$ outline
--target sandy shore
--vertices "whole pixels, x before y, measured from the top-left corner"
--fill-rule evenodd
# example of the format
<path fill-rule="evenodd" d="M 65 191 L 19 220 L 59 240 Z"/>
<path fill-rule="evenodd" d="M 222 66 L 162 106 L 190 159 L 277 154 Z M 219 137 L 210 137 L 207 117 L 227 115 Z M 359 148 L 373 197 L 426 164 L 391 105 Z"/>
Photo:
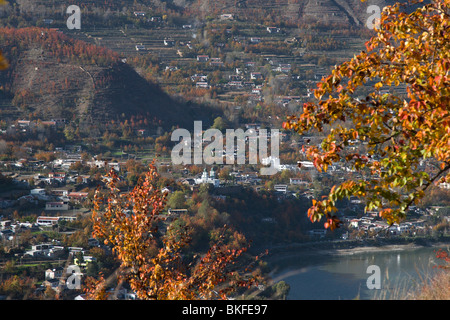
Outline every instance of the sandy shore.
<path fill-rule="evenodd" d="M 268 262 L 271 262 L 282 259 L 300 255 L 301 256 L 335 256 L 354 255 L 374 252 L 397 252 L 410 250 L 414 250 L 422 248 L 433 248 L 437 250 L 440 248 L 450 250 L 450 242 L 432 242 L 425 244 L 410 243 L 400 244 L 385 244 L 377 246 L 369 245 L 358 245 L 345 248 L 328 248 L 309 246 L 294 246 L 296 245 L 287 246 L 282 249 L 278 246 L 277 250 L 271 251 L 269 248 L 269 255 L 264 259 Z"/>
<path fill-rule="evenodd" d="M 351 255 L 363 253 L 378 252 L 392 252 L 399 251 L 412 250 L 422 248 L 426 246 L 424 246 L 411 243 L 410 244 L 392 245 L 385 245 L 376 247 L 374 246 L 364 246 L 351 248 L 347 249 L 325 250 L 328 253 L 336 255 Z M 437 247 L 448 246 L 448 244 L 435 244 L 431 247 Z"/>

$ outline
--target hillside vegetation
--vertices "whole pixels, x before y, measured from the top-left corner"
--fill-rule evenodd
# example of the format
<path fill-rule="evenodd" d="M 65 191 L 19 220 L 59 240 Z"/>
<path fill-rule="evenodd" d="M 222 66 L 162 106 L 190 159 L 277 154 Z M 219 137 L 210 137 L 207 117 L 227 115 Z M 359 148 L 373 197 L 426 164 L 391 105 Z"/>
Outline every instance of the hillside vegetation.
<path fill-rule="evenodd" d="M 224 13 L 231 14 L 243 19 L 270 21 L 277 23 L 298 23 L 317 22 L 338 23 L 350 25 L 364 25 L 366 20 L 372 13 L 367 11 L 368 4 L 364 3 L 359 0 L 222 0 L 218 1 L 204 0 L 142 0 L 138 1 L 124 0 L 107 0 L 103 1 L 73 1 L 69 4 L 80 6 L 84 14 L 96 14 L 105 18 L 117 12 L 126 12 L 130 10 L 151 10 L 156 13 L 179 14 L 184 17 L 189 17 L 201 20 Z M 68 5 L 65 1 L 54 0 L 50 6 L 47 1 L 11 0 L 9 7 L 2 9 L 10 13 L 14 6 L 17 10 L 32 17 L 47 17 L 65 16 L 65 10 Z M 393 0 L 374 0 L 369 4 L 383 7 L 393 3 Z"/>
<path fill-rule="evenodd" d="M 203 115 L 194 113 L 200 111 L 173 99 L 166 94 L 155 84 L 143 78 L 129 65 L 123 62 L 114 52 L 79 40 L 75 40 L 57 31 L 33 27 L 20 29 L 10 28 L 0 28 L 0 40 L 5 55 L 9 60 L 10 68 L 1 74 L 0 82 L 2 89 L 0 101 L 2 105 L 1 111 L 4 118 L 32 115 L 41 119 L 64 118 L 68 120 L 77 119 L 90 122 L 104 122 L 141 115 L 146 117 L 150 125 L 168 128 L 174 125 L 187 126 L 192 125 L 194 119 L 207 118 L 207 111 Z"/>

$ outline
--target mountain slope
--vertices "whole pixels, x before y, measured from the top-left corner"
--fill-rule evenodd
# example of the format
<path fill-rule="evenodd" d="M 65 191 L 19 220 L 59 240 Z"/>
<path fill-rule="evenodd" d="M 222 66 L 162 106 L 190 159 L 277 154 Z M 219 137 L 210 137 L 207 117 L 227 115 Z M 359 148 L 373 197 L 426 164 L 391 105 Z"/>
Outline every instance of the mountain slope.
<path fill-rule="evenodd" d="M 100 123 L 112 120 L 122 120 L 131 116 L 144 116 L 151 125 L 166 128 L 174 126 L 190 128 L 194 120 L 209 119 L 210 111 L 205 108 L 197 108 L 173 99 L 154 84 L 141 77 L 131 66 L 121 61 L 116 53 L 68 37 L 56 31 L 37 28 L 11 29 L 2 28 L 0 32 L 0 41 L 5 55 L 10 63 L 10 68 L 0 74 L 0 84 L 3 90 L 0 96 L 0 110 L 15 116 L 33 113 L 43 119 L 60 118 L 86 120 Z"/>
<path fill-rule="evenodd" d="M 85 17 L 93 14 L 102 19 L 108 16 L 111 12 L 131 13 L 137 10 L 143 10 L 157 14 L 168 12 L 181 14 L 194 19 L 203 19 L 223 13 L 232 13 L 243 19 L 256 20 L 269 20 L 281 22 L 300 23 L 308 23 L 317 21 L 353 25 L 364 25 L 371 13 L 366 10 L 371 5 L 377 5 L 381 8 L 397 1 L 394 0 L 376 0 L 363 2 L 359 0 L 126 0 L 80 1 L 74 0 L 70 4 L 79 5 Z M 42 0 L 11 0 L 10 2 L 23 13 L 39 18 L 45 17 L 60 18 L 66 19 L 68 15 L 64 13 L 68 5 L 65 1 L 59 0 L 48 1 Z"/>
<path fill-rule="evenodd" d="M 182 1 L 170 0 L 163 2 L 172 3 L 182 3 L 186 11 L 198 13 L 204 17 L 213 13 L 232 13 L 242 18 L 253 19 L 264 19 L 271 16 L 274 20 L 304 23 L 315 22 L 337 23 L 351 25 L 364 25 L 366 21 L 372 13 L 366 10 L 371 5 L 377 5 L 381 8 L 396 1 L 390 0 L 376 0 L 369 3 L 358 0 L 226 0 L 216 1 L 202 0 Z"/>

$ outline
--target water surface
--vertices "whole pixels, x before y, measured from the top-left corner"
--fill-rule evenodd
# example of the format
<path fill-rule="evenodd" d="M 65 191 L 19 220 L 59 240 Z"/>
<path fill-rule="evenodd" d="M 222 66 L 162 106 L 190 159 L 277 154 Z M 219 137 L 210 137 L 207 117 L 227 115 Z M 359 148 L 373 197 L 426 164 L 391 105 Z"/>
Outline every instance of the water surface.
<path fill-rule="evenodd" d="M 271 264 L 275 270 L 272 277 L 277 280 L 283 280 L 290 285 L 290 291 L 287 300 L 320 300 L 377 299 L 399 299 L 418 284 L 440 270 L 434 267 L 441 262 L 435 256 L 436 247 L 423 247 L 414 249 L 407 249 L 399 251 L 375 252 L 367 252 L 337 256 L 326 254 L 317 254 L 293 253 L 287 256 L 283 254 Z M 368 268 L 371 264 L 378 266 L 380 271 L 381 289 L 369 289 L 367 285 L 368 278 L 372 276 L 372 272 L 368 273 Z"/>

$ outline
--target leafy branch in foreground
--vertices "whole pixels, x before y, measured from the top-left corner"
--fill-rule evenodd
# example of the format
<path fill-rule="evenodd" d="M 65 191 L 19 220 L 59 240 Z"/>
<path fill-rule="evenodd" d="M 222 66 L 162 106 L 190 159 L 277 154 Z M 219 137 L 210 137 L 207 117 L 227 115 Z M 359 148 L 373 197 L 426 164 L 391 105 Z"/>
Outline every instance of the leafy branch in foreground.
<path fill-rule="evenodd" d="M 325 170 L 335 162 L 344 162 L 352 169 L 362 173 L 366 178 L 346 181 L 333 187 L 326 199 L 315 201 L 307 213 L 312 222 L 326 218 L 325 228 L 335 229 L 341 224 L 335 214 L 337 201 L 353 195 L 365 200 L 365 211 L 377 210 L 380 216 L 391 225 L 404 220 L 409 207 L 420 200 L 431 185 L 450 181 L 450 7 L 450 0 L 434 0 L 408 14 L 409 5 L 399 3 L 384 8 L 376 35 L 366 43 L 366 49 L 347 62 L 335 67 L 330 75 L 322 80 L 314 91 L 315 102 L 305 103 L 302 115 L 289 117 L 283 125 L 285 129 L 294 130 L 301 134 L 311 131 L 328 132 L 321 145 L 308 147 L 307 153 L 319 171 Z M 362 86 L 371 86 L 374 90 L 365 97 L 359 93 Z M 365 147 L 356 153 L 353 149 L 356 140 Z M 420 4 L 422 0 L 414 1 L 410 4 Z M 425 162 L 430 169 L 423 170 Z"/>
<path fill-rule="evenodd" d="M 116 274 L 120 282 L 127 281 L 140 299 L 181 299 L 185 300 L 196 299 L 215 299 L 226 298 L 240 289 L 252 287 L 260 277 L 243 268 L 238 261 L 248 247 L 232 248 L 227 245 L 225 239 L 226 226 L 216 242 L 212 245 L 207 253 L 199 255 L 188 261 L 182 251 L 189 245 L 190 237 L 188 228 L 172 227 L 174 224 L 166 224 L 167 216 L 163 213 L 166 203 L 166 195 L 154 185 L 159 176 L 153 162 L 144 178 L 130 193 L 121 193 L 118 187 L 119 178 L 113 169 L 107 177 L 109 193 L 108 198 L 104 199 L 97 190 L 95 197 L 93 217 L 94 225 L 94 237 L 102 239 L 106 245 L 110 245 L 122 264 Z M 105 299 L 105 278 L 98 281 L 89 280 L 88 297 L 92 299 Z"/>

